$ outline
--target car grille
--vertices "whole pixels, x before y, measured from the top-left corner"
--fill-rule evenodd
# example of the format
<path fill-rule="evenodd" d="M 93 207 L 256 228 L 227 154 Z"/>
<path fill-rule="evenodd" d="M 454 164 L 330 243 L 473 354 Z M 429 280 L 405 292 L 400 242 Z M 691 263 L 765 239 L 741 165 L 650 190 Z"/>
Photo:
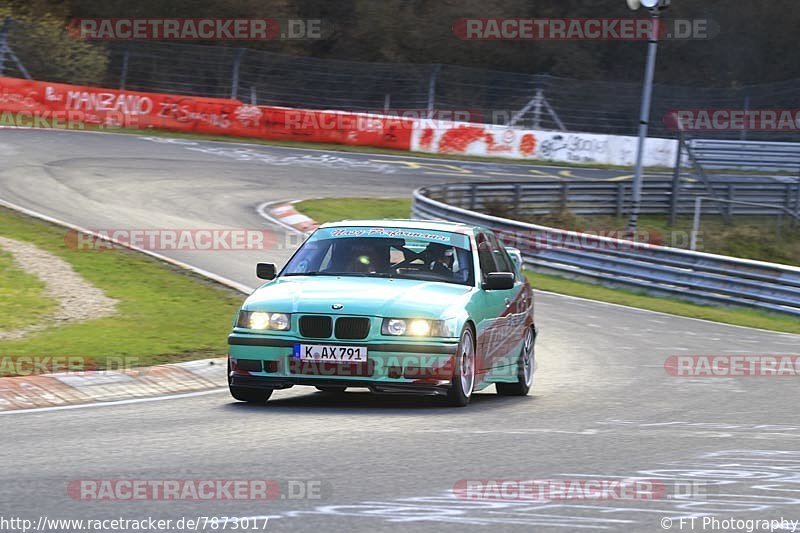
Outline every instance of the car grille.
<path fill-rule="evenodd" d="M 302 336 L 310 338 L 329 338 L 332 333 L 332 321 L 331 317 L 323 316 L 306 315 L 299 318 L 299 329 Z"/>
<path fill-rule="evenodd" d="M 348 317 L 344 317 L 336 319 L 335 330 L 335 336 L 339 339 L 363 339 L 368 336 L 370 327 L 370 322 L 369 318 Z"/>

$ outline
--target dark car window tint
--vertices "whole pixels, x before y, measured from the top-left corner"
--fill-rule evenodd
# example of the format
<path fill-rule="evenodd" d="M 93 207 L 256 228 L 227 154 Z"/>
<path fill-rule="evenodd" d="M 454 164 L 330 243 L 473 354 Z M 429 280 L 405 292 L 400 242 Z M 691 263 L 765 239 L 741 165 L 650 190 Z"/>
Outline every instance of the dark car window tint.
<path fill-rule="evenodd" d="M 489 238 L 497 267 L 499 272 L 507 272 L 516 273 L 513 261 L 509 256 L 505 249 L 500 245 L 494 235 L 490 235 Z"/>
<path fill-rule="evenodd" d="M 308 275 L 385 277 L 434 281 L 470 285 L 474 284 L 473 262 L 470 241 L 468 235 L 431 230 L 404 228 L 335 227 L 319 230 L 306 241 L 287 264 L 281 275 L 292 276 Z M 490 247 L 487 241 L 488 258 L 492 258 Z"/>
<path fill-rule="evenodd" d="M 485 278 L 486 274 L 497 271 L 497 266 L 494 259 L 492 247 L 485 234 L 478 234 L 477 239 L 477 245 L 480 267 L 482 272 L 482 276 Z"/>

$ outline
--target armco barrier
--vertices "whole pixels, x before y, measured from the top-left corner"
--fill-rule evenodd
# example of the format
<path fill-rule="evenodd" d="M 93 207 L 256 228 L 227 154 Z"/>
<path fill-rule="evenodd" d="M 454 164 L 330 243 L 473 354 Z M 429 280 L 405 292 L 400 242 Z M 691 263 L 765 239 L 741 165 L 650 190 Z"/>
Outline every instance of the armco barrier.
<path fill-rule="evenodd" d="M 567 181 L 453 183 L 439 189 L 431 188 L 432 193 L 442 195 L 439 199 L 453 206 L 485 212 L 490 207 L 501 206 L 504 211 L 519 217 L 547 214 L 563 208 L 580 215 L 603 215 L 620 217 L 627 214 L 632 201 L 632 183 L 626 181 L 588 180 Z M 730 215 L 756 215 L 775 216 L 783 214 L 782 208 L 800 214 L 800 182 L 792 181 L 756 180 L 744 178 L 728 177 L 723 181 L 712 181 L 711 185 L 717 198 L 732 201 L 745 202 L 749 205 L 726 204 L 724 208 Z M 710 196 L 704 183 L 681 181 L 677 188 L 677 195 L 673 198 L 673 179 L 653 177 L 644 181 L 641 210 L 642 214 L 668 214 L 674 202 L 677 215 L 693 215 L 696 198 Z M 703 213 L 719 214 L 720 206 L 711 200 L 702 204 Z"/>
<path fill-rule="evenodd" d="M 0 125 L 61 127 L 65 128 L 92 125 L 107 128 L 120 128 L 156 129 L 279 140 L 287 140 L 381 147 L 409 151 L 413 120 L 366 114 L 331 111 L 317 111 L 248 105 L 234 100 L 127 91 L 59 84 L 12 78 L 0 77 Z"/>
<path fill-rule="evenodd" d="M 796 176 L 800 169 L 800 143 L 784 142 L 740 141 L 700 139 L 693 139 L 689 143 L 699 164 L 707 169 L 728 169 L 788 172 Z"/>
<path fill-rule="evenodd" d="M 593 279 L 601 283 L 646 290 L 715 305 L 737 305 L 800 316 L 800 268 L 697 252 L 562 230 L 491 216 L 433 199 L 446 197 L 446 185 L 418 189 L 413 196 L 412 214 L 415 218 L 450 220 L 487 227 L 497 232 L 505 243 L 521 249 L 525 263 L 536 268 L 573 276 Z"/>

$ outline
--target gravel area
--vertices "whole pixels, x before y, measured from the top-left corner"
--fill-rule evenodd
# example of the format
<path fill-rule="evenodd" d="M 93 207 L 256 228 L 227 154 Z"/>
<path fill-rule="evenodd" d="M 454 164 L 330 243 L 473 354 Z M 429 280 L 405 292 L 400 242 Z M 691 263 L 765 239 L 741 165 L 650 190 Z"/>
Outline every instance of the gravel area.
<path fill-rule="evenodd" d="M 0 237 L 0 246 L 13 255 L 15 264 L 18 268 L 36 276 L 45 284 L 43 295 L 58 302 L 58 307 L 53 315 L 48 316 L 45 324 L 37 324 L 10 331 L 0 331 L 0 340 L 15 340 L 53 326 L 62 325 L 115 315 L 118 301 L 109 297 L 101 290 L 91 284 L 74 271 L 71 265 L 61 258 L 26 242 Z"/>

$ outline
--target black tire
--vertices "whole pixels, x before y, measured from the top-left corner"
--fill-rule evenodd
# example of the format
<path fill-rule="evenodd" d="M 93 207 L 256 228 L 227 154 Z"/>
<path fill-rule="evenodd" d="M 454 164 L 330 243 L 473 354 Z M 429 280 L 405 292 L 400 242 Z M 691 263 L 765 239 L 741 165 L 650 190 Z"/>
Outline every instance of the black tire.
<path fill-rule="evenodd" d="M 227 365 L 227 377 L 230 393 L 233 398 L 239 401 L 262 405 L 266 403 L 270 397 L 273 391 L 272 389 L 263 389 L 245 388 L 231 385 L 231 367 L 230 358 L 228 358 Z"/>
<path fill-rule="evenodd" d="M 325 393 L 334 394 L 341 394 L 345 392 L 347 387 L 327 386 L 316 386 L 315 388 L 320 391 Z"/>
<path fill-rule="evenodd" d="M 273 391 L 272 389 L 266 389 L 248 388 L 233 386 L 228 386 L 232 397 L 236 400 L 249 403 L 262 405 L 266 403 L 270 397 Z"/>
<path fill-rule="evenodd" d="M 533 384 L 535 365 L 535 330 L 532 326 L 526 333 L 526 337 L 518 360 L 517 373 L 517 383 L 496 383 L 497 394 L 505 396 L 527 396 Z M 528 358 L 525 357 L 528 350 L 530 352 Z M 529 369 L 530 374 L 526 373 Z"/>
<path fill-rule="evenodd" d="M 452 383 L 447 395 L 447 403 L 452 406 L 457 407 L 463 407 L 469 404 L 475 384 L 476 368 L 476 360 L 477 362 L 475 335 L 470 326 L 466 326 L 462 332 L 456 355 L 454 359 L 454 365 Z M 466 379 L 467 383 L 462 379 L 463 371 L 466 368 L 469 375 L 470 368 L 464 366 L 465 361 L 471 360 L 471 370 L 472 375 L 471 379 Z M 464 350 L 471 350 L 471 355 L 467 356 Z"/>

